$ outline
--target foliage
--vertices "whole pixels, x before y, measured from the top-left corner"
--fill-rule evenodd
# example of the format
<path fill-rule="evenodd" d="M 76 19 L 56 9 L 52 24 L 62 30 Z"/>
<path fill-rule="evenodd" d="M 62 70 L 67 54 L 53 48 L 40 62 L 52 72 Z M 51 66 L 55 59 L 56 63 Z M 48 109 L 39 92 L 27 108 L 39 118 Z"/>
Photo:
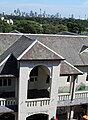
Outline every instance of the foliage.
<path fill-rule="evenodd" d="M 1 21 L 0 22 L 0 32 L 5 32 L 3 33 L 7 32 L 10 32 L 12 30 L 12 26 L 5 22 Z"/>
<path fill-rule="evenodd" d="M 19 21 L 18 21 L 14 24 L 18 27 L 16 29 L 21 32 L 24 33 L 36 33 L 34 34 L 38 33 L 42 33 L 42 28 L 40 24 L 34 21 L 25 20 L 21 20 Z"/>
<path fill-rule="evenodd" d="M 57 34 L 58 32 L 67 31 L 80 34 L 87 33 L 88 31 L 88 20 L 83 20 L 71 18 L 67 19 L 68 18 L 44 18 L 36 17 L 32 17 L 26 16 L 28 17 L 18 16 L 7 15 L 3 17 L 6 19 L 12 19 L 14 21 L 14 25 L 8 24 L 4 21 L 1 21 L 0 19 L 0 32 L 9 32 L 15 29 L 16 29 L 21 32 L 24 33 L 33 33 L 37 34 L 35 33 L 52 34 Z"/>

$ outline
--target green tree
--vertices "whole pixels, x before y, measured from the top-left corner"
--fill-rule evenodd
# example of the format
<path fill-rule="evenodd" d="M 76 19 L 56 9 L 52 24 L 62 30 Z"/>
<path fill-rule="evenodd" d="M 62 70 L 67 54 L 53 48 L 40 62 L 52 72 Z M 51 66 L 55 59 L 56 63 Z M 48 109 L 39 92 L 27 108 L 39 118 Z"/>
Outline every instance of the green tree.
<path fill-rule="evenodd" d="M 12 25 L 9 24 L 4 21 L 1 21 L 0 19 L 0 32 L 3 32 L 4 33 L 12 31 Z"/>
<path fill-rule="evenodd" d="M 80 24 L 78 23 L 73 22 L 69 22 L 67 25 L 68 29 L 68 31 L 76 33 L 81 33 L 83 30 Z"/>
<path fill-rule="evenodd" d="M 42 26 L 38 23 L 34 21 L 26 20 L 19 20 L 21 21 L 17 21 L 15 25 L 17 26 L 17 30 L 24 33 L 42 33 L 43 29 L 42 31 Z"/>

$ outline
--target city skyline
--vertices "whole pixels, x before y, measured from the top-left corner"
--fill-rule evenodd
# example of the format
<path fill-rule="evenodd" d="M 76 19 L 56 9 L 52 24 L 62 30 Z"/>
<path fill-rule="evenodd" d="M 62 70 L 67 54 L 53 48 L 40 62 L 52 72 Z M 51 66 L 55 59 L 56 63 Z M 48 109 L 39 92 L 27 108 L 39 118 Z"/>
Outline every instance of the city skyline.
<path fill-rule="evenodd" d="M 58 13 L 62 15 L 62 17 L 68 17 L 73 14 L 74 14 L 74 17 L 77 18 L 83 18 L 87 17 L 88 19 L 88 10 L 87 12 L 88 6 L 88 0 L 65 0 L 67 1 L 63 0 L 59 1 L 60 0 L 54 0 L 56 1 L 50 0 L 43 0 L 45 1 L 38 0 L 34 1 L 36 0 L 22 0 L 16 1 L 18 0 L 13 1 L 9 0 L 8 1 L 6 0 L 2 1 L 2 0 L 0 2 L 0 13 L 4 12 L 8 14 L 13 13 L 14 10 L 18 8 L 22 11 L 24 12 L 28 12 L 32 10 L 35 12 L 35 11 L 39 13 L 40 12 L 40 8 L 42 13 L 45 11 L 46 11 L 46 14 L 54 14 Z"/>

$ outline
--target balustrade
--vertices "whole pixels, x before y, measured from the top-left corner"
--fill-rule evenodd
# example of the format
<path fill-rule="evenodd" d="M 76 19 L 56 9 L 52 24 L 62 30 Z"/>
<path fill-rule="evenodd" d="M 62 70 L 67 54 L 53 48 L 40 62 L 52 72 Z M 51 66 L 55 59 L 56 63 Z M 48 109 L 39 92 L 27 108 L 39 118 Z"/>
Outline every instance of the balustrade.
<path fill-rule="evenodd" d="M 29 99 L 26 101 L 27 107 L 31 107 L 42 106 L 48 106 L 50 102 L 50 99 L 48 98 L 45 98 L 41 99 Z"/>

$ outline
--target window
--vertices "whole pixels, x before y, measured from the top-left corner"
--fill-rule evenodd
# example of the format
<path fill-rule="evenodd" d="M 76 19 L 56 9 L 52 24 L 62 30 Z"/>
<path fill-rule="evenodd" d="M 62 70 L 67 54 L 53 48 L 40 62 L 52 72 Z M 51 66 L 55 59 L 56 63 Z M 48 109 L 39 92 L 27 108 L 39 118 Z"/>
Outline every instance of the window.
<path fill-rule="evenodd" d="M 8 86 L 11 86 L 11 79 L 8 79 Z"/>
<path fill-rule="evenodd" d="M 68 76 L 67 81 L 69 84 L 70 80 L 70 76 Z"/>
<path fill-rule="evenodd" d="M 32 82 L 37 81 L 38 71 L 38 67 L 35 67 L 35 69 L 34 67 L 30 73 L 30 82 Z"/>
<path fill-rule="evenodd" d="M 9 78 L 3 78 L 1 79 L 0 80 L 0 87 L 3 86 L 11 86 L 12 82 L 11 84 L 11 79 Z"/>
<path fill-rule="evenodd" d="M 34 78 L 31 77 L 30 80 L 30 82 L 34 82 Z"/>
<path fill-rule="evenodd" d="M 47 84 L 49 84 L 50 80 L 50 76 L 48 74 L 46 81 Z"/>
<path fill-rule="evenodd" d="M 0 86 L 2 86 L 2 79 L 0 79 Z"/>
<path fill-rule="evenodd" d="M 6 86 L 7 86 L 7 79 L 3 79 L 3 85 Z"/>
<path fill-rule="evenodd" d="M 88 74 L 86 77 L 86 81 L 88 81 Z"/>
<path fill-rule="evenodd" d="M 38 81 L 37 80 L 37 76 L 31 76 L 30 78 L 30 82 Z"/>
<path fill-rule="evenodd" d="M 30 76 L 38 76 L 38 67 L 34 67 L 36 68 L 33 68 L 30 74 Z"/>

